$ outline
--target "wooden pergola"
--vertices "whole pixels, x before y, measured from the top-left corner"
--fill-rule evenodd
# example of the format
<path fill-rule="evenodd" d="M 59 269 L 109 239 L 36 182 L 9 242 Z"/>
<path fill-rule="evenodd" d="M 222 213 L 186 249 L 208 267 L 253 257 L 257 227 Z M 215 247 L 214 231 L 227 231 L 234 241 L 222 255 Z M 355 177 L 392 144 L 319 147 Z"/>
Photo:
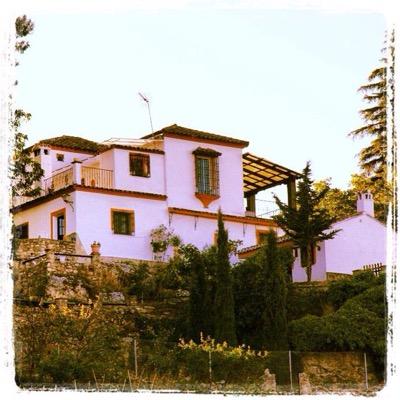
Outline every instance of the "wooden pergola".
<path fill-rule="evenodd" d="M 296 179 L 300 178 L 301 174 L 280 165 L 272 162 L 263 158 L 247 152 L 242 155 L 243 165 L 243 181 L 244 195 L 247 201 L 247 210 L 251 211 L 255 211 L 255 196 L 258 192 L 283 184 L 287 184 L 288 196 L 288 206 L 295 207 L 296 189 L 295 185 Z"/>

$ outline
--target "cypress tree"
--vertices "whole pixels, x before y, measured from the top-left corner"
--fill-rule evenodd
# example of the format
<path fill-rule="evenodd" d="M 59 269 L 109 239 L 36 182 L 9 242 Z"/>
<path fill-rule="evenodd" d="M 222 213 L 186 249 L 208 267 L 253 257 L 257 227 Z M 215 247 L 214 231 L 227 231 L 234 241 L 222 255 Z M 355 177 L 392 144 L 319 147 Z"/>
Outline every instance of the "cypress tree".
<path fill-rule="evenodd" d="M 264 288 L 262 320 L 262 346 L 269 350 L 283 350 L 287 349 L 288 343 L 287 320 L 287 311 L 286 307 L 287 295 L 287 276 L 286 278 L 287 258 L 286 251 L 277 247 L 277 242 L 275 233 L 271 230 L 267 236 L 266 244 L 263 248 L 262 261 L 261 280 Z"/>
<path fill-rule="evenodd" d="M 190 277 L 189 290 L 190 294 L 189 299 L 189 334 L 190 338 L 199 343 L 200 333 L 206 334 L 211 332 L 208 331 L 207 316 L 207 284 L 206 280 L 205 267 L 203 262 L 203 258 L 199 250 L 193 246 L 187 245 L 185 250 L 190 267 Z"/>
<path fill-rule="evenodd" d="M 231 268 L 229 260 L 229 254 L 228 233 L 225 229 L 221 211 L 219 209 L 218 216 L 217 258 L 216 267 L 216 289 L 214 305 L 214 338 L 219 342 L 226 341 L 230 346 L 235 346 L 237 342 L 235 328 L 234 299 L 233 300 L 232 279 Z"/>

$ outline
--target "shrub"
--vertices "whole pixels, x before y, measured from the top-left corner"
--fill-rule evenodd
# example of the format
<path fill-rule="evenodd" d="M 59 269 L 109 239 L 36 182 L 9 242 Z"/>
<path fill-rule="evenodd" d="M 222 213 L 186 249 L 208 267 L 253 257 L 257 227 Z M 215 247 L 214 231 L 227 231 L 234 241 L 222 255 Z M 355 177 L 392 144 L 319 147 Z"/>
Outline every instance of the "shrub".
<path fill-rule="evenodd" d="M 207 382 L 210 378 L 209 365 L 211 355 L 211 377 L 212 381 L 223 381 L 226 383 L 236 383 L 256 380 L 262 376 L 266 366 L 267 352 L 256 351 L 248 347 L 244 346 L 230 347 L 226 342 L 218 343 L 209 337 L 206 339 L 201 338 L 199 345 L 192 341 L 187 342 L 180 340 L 176 354 L 176 361 L 179 366 L 179 370 L 186 376 L 189 376 L 193 381 L 202 382 Z"/>
<path fill-rule="evenodd" d="M 298 320 L 292 321 L 289 325 L 290 342 L 293 349 L 301 351 L 346 351 L 359 350 L 371 353 L 375 362 L 375 366 L 382 372 L 386 348 L 385 298 L 385 286 L 381 284 L 366 290 L 362 293 L 348 300 L 334 313 L 321 317 L 309 315 Z"/>
<path fill-rule="evenodd" d="M 327 298 L 330 303 L 336 308 L 334 309 L 339 309 L 347 300 L 363 292 L 369 288 L 376 285 L 384 282 L 384 275 L 377 277 L 370 271 L 364 271 L 356 274 L 349 279 L 348 278 L 342 279 L 335 281 L 329 282 L 327 294 Z"/>
<path fill-rule="evenodd" d="M 288 305 L 288 321 L 299 319 L 307 315 L 322 316 L 324 312 L 324 306 L 327 300 L 326 290 L 318 286 L 307 285 L 307 287 L 296 284 L 290 284 L 288 290 L 287 307 Z"/>

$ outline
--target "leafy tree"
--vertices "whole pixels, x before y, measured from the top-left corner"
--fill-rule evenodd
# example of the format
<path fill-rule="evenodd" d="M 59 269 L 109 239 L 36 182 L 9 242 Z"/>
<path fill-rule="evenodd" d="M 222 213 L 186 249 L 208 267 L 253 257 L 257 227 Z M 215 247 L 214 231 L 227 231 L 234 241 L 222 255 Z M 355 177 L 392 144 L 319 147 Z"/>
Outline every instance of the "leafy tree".
<path fill-rule="evenodd" d="M 232 346 L 236 346 L 235 318 L 234 311 L 234 303 L 232 285 L 232 281 L 231 268 L 229 260 L 229 250 L 228 233 L 225 229 L 221 210 L 218 211 L 218 228 L 216 266 L 216 287 L 214 305 L 214 314 L 215 318 L 214 323 L 214 337 L 219 342 L 227 341 Z"/>
<path fill-rule="evenodd" d="M 330 179 L 314 182 L 313 187 L 316 192 L 320 193 L 326 189 L 326 194 L 323 198 L 318 205 L 318 209 L 325 209 L 331 218 L 333 218 L 335 221 L 343 219 L 355 214 L 356 210 L 356 193 L 350 189 L 344 190 L 337 188 L 332 187 Z"/>
<path fill-rule="evenodd" d="M 370 191 L 372 194 L 374 199 L 375 217 L 382 222 L 386 222 L 389 206 L 393 199 L 392 195 L 392 191 L 388 182 L 382 179 L 374 179 L 364 174 L 353 174 L 351 178 L 351 189 L 354 193 Z"/>
<path fill-rule="evenodd" d="M 287 349 L 287 307 L 286 303 L 287 299 L 287 285 L 285 265 L 283 257 L 283 253 L 286 249 L 278 249 L 276 237 L 275 233 L 271 231 L 267 236 L 267 240 L 265 246 L 263 246 L 262 271 L 263 300 L 262 327 L 263 346 L 269 350 L 282 350 Z"/>
<path fill-rule="evenodd" d="M 274 196 L 276 202 L 280 210 L 280 214 L 273 217 L 276 222 L 285 232 L 292 241 L 293 245 L 300 248 L 301 266 L 306 270 L 307 276 L 307 281 L 311 282 L 312 267 L 315 262 L 313 255 L 317 243 L 326 240 L 333 238 L 337 232 L 337 230 L 328 231 L 334 220 L 325 209 L 318 208 L 319 204 L 325 197 L 329 189 L 327 187 L 318 193 L 313 187 L 313 182 L 311 179 L 311 172 L 309 161 L 303 171 L 302 177 L 298 184 L 298 189 L 296 195 L 297 208 L 292 208 L 285 204 L 276 196 Z"/>
<path fill-rule="evenodd" d="M 333 188 L 329 179 L 314 182 L 313 187 L 320 194 L 323 190 L 327 191 L 326 196 L 319 202 L 318 208 L 326 210 L 330 216 L 336 221 L 352 216 L 356 213 L 356 205 L 357 193 L 370 191 L 374 199 L 375 217 L 382 222 L 386 222 L 387 213 L 390 200 L 390 193 L 385 182 L 381 180 L 374 180 L 362 174 L 353 174 L 351 178 L 350 187 L 346 189 Z"/>
<path fill-rule="evenodd" d="M 43 175 L 43 170 L 38 162 L 31 158 L 29 152 L 25 150 L 27 135 L 21 132 L 20 128 L 22 124 L 30 120 L 31 114 L 26 112 L 21 109 L 15 109 L 13 117 L 11 121 L 11 128 L 14 133 L 14 145 L 13 160 L 11 170 L 13 183 L 12 188 L 12 196 L 30 196 L 35 197 L 39 195 L 41 190 L 39 186 L 35 185 Z M 16 19 L 16 36 L 17 38 L 15 47 L 17 52 L 23 53 L 30 47 L 29 42 L 23 39 L 33 32 L 34 26 L 32 21 L 25 15 Z"/>

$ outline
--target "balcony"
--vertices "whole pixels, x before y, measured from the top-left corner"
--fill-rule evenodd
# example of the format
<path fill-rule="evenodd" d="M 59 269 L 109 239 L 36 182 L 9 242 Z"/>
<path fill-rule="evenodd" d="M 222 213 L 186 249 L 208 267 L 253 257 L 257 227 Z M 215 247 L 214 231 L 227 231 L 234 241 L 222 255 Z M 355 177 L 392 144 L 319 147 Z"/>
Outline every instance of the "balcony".
<path fill-rule="evenodd" d="M 109 189 L 113 188 L 113 171 L 111 170 L 83 166 L 79 163 L 75 162 L 72 166 L 67 167 L 48 178 L 43 181 L 44 194 L 48 194 L 74 184 L 78 184 L 84 186 Z"/>

